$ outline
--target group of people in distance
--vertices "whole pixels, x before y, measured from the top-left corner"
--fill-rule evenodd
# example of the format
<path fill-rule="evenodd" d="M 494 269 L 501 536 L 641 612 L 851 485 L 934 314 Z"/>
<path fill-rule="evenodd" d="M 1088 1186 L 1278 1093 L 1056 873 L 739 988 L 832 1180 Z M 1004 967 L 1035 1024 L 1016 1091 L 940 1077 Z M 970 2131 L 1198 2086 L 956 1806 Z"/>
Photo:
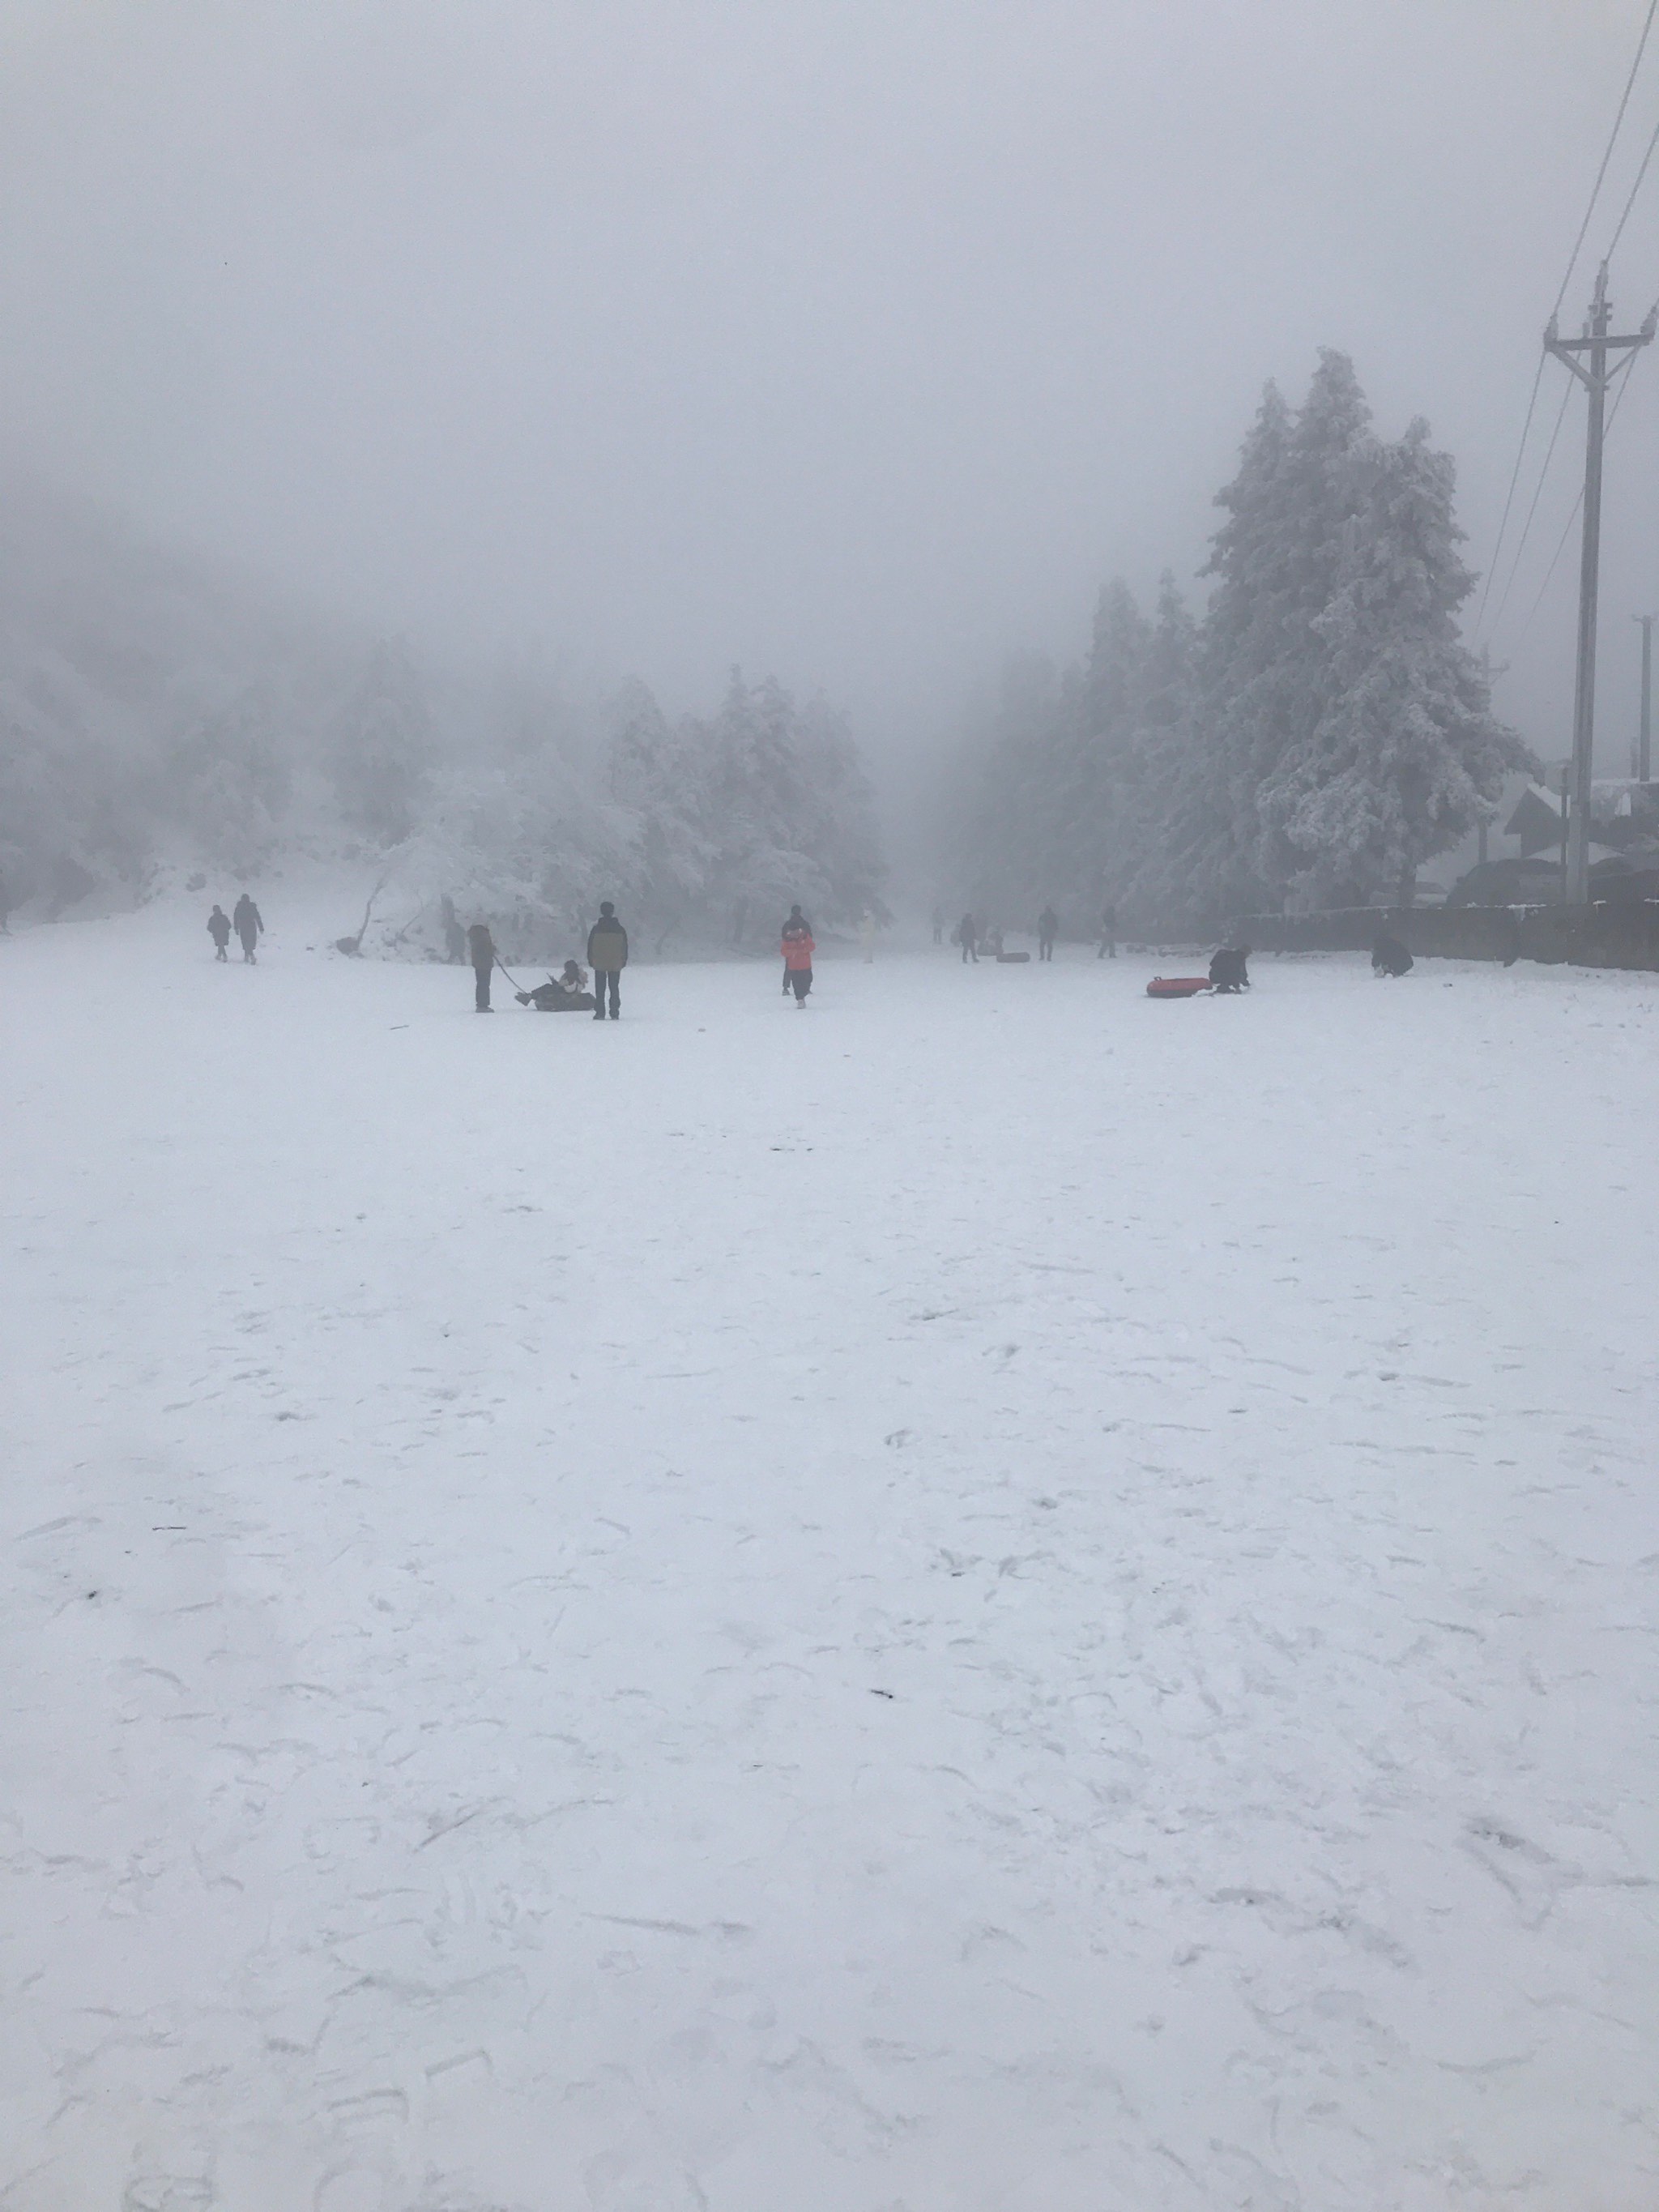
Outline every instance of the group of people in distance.
<path fill-rule="evenodd" d="M 620 1018 L 620 976 L 629 960 L 628 933 L 611 902 L 605 901 L 586 939 L 589 973 L 574 958 L 567 959 L 561 972 L 528 991 L 514 989 L 518 1003 L 545 1012 L 586 1011 L 599 1020 Z M 803 1011 L 812 986 L 815 943 L 810 925 L 799 903 L 793 906 L 781 930 L 782 994 Z M 257 905 L 244 890 L 228 917 L 216 902 L 207 925 L 219 962 L 226 961 L 233 933 L 241 943 L 245 962 L 252 965 L 264 924 Z M 475 1012 L 491 1012 L 491 981 L 500 959 L 489 925 L 480 920 L 465 931 L 465 957 L 475 975 Z M 964 963 L 1002 956 L 1002 932 L 982 927 L 969 911 L 951 933 Z M 1211 963 L 1210 984 L 1219 992 L 1248 988 L 1248 947 L 1224 948 Z M 1374 974 L 1402 976 L 1413 968 L 1413 955 L 1400 939 L 1386 930 L 1376 939 L 1371 956 Z M 1038 959 L 1051 961 L 1060 923 L 1051 904 L 1037 918 Z M 1116 910 L 1109 904 L 1102 916 L 1097 957 L 1115 957 Z M 860 933 L 866 961 L 872 957 L 875 924 L 867 915 Z M 944 912 L 935 905 L 933 915 L 933 942 L 941 943 L 944 936 Z M 446 901 L 446 930 L 453 920 L 453 906 Z"/>
<path fill-rule="evenodd" d="M 599 917 L 588 933 L 586 951 L 592 978 L 574 958 L 567 959 L 560 974 L 529 991 L 514 990 L 518 1002 L 540 1012 L 587 1011 L 599 1022 L 606 1018 L 607 1001 L 611 1020 L 620 1018 L 620 975 L 629 959 L 628 934 L 611 901 L 602 902 Z M 492 976 L 501 960 L 488 924 L 478 921 L 465 930 L 466 953 L 475 975 L 475 1012 L 491 1012 L 490 993 Z"/>
<path fill-rule="evenodd" d="M 960 946 L 962 962 L 977 964 L 982 953 L 992 960 L 1004 957 L 1004 931 L 999 927 L 981 922 L 971 911 L 965 913 L 951 933 L 951 942 Z M 1052 961 L 1060 928 L 1059 918 L 1050 904 L 1045 906 L 1036 922 L 1039 961 Z M 1103 911 L 1096 937 L 1098 957 L 1116 957 L 1117 921 L 1115 904 L 1108 904 Z M 944 942 L 945 911 L 936 903 L 932 915 L 933 940 L 936 945 Z M 1027 955 L 1008 956 L 1024 960 Z"/>
<path fill-rule="evenodd" d="M 228 945 L 234 930 L 241 945 L 245 963 L 256 964 L 256 946 L 264 927 L 257 906 L 245 890 L 240 895 L 231 915 L 227 916 L 216 902 L 206 925 L 215 945 L 217 963 L 228 960 Z"/>

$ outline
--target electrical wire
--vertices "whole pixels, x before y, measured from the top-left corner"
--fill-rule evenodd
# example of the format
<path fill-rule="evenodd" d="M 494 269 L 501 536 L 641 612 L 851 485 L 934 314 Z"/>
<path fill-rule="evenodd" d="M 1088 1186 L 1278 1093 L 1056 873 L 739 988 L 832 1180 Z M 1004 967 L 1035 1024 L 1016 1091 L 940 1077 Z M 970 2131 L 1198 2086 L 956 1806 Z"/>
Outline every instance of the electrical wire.
<path fill-rule="evenodd" d="M 1567 382 L 1525 520 L 1493 621 L 1494 629 L 1501 622 L 1511 594 L 1534 520 L 1535 517 L 1577 380 L 1570 379 Z"/>
<path fill-rule="evenodd" d="M 1540 354 L 1498 532 L 1486 576 L 1474 626 L 1478 633 L 1482 624 L 1500 557 L 1538 399 L 1547 355 Z"/>
<path fill-rule="evenodd" d="M 1656 149 L 1659 145 L 1659 126 L 1656 126 L 1655 131 L 1650 141 L 1604 259 L 1609 261 L 1619 243 Z"/>
<path fill-rule="evenodd" d="M 1581 226 L 1559 287 L 1552 313 L 1552 320 L 1559 313 L 1591 221 L 1656 17 L 1659 13 L 1659 0 L 1650 0 L 1638 46 Z M 1516 455 L 1474 625 L 1477 633 L 1481 627 L 1498 564 L 1530 433 L 1541 382 L 1545 358 L 1541 354 L 1517 448 Z M 1636 181 L 1638 187 L 1659 138 L 1656 130 Z M 1613 239 L 1616 246 L 1631 209 L 1628 202 Z M 1513 583 L 1514 568 L 1512 564 L 1510 580 Z M 1496 619 L 1501 618 L 1502 604 Z M 1633 187 L 1630 202 L 1636 197 Z"/>
<path fill-rule="evenodd" d="M 1586 236 L 1628 105 L 1629 100 L 1659 5 L 1659 0 L 1650 0 L 1636 52 L 1579 231 L 1552 310 L 1552 316 L 1558 315 Z"/>
<path fill-rule="evenodd" d="M 1537 614 L 1583 507 L 1584 489 L 1581 487 L 1527 619 L 1529 623 Z M 1629 383 L 1631 369 L 1637 356 L 1633 349 L 1617 373 L 1620 380 L 1606 428 L 1607 435 L 1611 434 Z"/>

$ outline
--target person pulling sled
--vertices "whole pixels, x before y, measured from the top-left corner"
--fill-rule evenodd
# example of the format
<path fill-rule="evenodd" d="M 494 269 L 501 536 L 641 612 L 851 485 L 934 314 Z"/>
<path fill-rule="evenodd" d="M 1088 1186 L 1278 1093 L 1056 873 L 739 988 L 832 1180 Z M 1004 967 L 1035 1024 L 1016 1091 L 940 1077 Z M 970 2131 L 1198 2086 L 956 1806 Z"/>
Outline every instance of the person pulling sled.
<path fill-rule="evenodd" d="M 491 979 L 497 956 L 491 933 L 486 923 L 477 922 L 468 927 L 466 933 L 468 956 L 475 977 L 475 1012 L 491 1012 L 490 993 Z"/>

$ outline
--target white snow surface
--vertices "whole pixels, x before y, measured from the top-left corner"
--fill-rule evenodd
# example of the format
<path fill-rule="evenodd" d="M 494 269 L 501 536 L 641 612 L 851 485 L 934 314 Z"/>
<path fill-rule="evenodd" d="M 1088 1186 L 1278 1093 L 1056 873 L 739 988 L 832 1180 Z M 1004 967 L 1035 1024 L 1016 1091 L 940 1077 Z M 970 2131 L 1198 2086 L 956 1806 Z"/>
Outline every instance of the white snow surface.
<path fill-rule="evenodd" d="M 1248 1000 L 1148 1002 L 1146 958 L 964 969 L 949 950 L 826 962 L 803 1015 L 771 963 L 631 968 L 620 1024 L 471 1010 L 470 973 L 340 960 L 270 893 L 260 964 L 216 967 L 195 904 L 0 942 L 4 1024 L 5 1698 L 0 1701 L 0 2207 L 16 2212 L 1297 2212 L 1451 2206 L 1648 2212 L 1659 2202 L 1659 1825 L 1656 1821 L 1655 978 L 1433 963 L 1382 984 L 1358 961 L 1257 961 Z"/>

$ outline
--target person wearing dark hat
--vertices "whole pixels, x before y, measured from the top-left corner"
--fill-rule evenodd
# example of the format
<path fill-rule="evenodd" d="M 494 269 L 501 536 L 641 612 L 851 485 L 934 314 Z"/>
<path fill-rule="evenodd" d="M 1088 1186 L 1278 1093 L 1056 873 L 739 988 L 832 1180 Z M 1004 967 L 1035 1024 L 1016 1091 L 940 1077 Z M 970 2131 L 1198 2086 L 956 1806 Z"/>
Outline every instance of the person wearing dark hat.
<path fill-rule="evenodd" d="M 797 906 L 785 926 L 781 939 L 786 995 L 793 989 L 798 1008 L 803 1008 L 812 985 L 812 956 L 815 947 L 810 927 Z"/>
<path fill-rule="evenodd" d="M 619 1019 L 619 974 L 629 960 L 627 931 L 616 915 L 612 902 L 601 902 L 599 918 L 591 931 L 587 943 L 587 961 L 593 972 L 594 1019 L 604 1020 L 605 1014 L 605 1000 L 608 988 L 610 1018 Z"/>
<path fill-rule="evenodd" d="M 805 916 L 799 903 L 793 904 L 782 931 L 785 956 L 782 987 L 782 995 L 788 997 L 792 989 L 791 973 L 787 957 L 788 946 L 792 939 L 811 938 L 811 924 Z"/>
<path fill-rule="evenodd" d="M 487 924 L 479 921 L 468 927 L 466 936 L 469 959 L 475 975 L 475 1011 L 480 1012 L 494 1012 L 490 1003 L 491 978 L 496 954 L 491 933 Z"/>

